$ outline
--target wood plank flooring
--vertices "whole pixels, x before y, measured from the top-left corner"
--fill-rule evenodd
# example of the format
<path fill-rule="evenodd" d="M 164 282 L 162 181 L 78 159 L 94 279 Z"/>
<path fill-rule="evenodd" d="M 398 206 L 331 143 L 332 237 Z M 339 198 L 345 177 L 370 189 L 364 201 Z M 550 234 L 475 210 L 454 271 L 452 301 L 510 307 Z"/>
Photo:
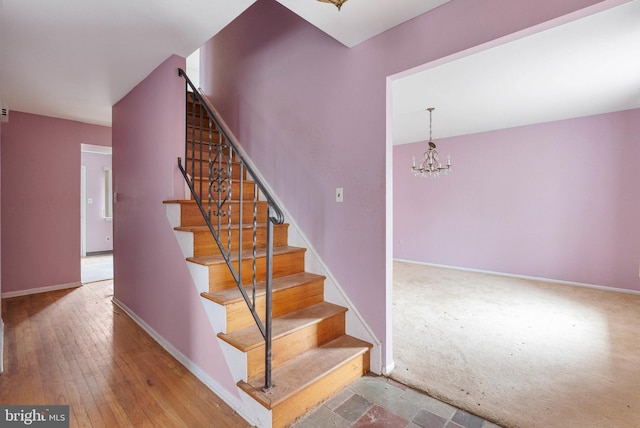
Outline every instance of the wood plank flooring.
<path fill-rule="evenodd" d="M 88 284 L 78 288 L 12 298 L 2 300 L 2 315 L 5 325 L 4 373 L 0 376 L 0 404 L 35 405 L 70 404 L 70 427 L 245 427 L 250 425 L 163 349 L 121 310 L 112 303 L 113 281 L 105 281 Z"/>

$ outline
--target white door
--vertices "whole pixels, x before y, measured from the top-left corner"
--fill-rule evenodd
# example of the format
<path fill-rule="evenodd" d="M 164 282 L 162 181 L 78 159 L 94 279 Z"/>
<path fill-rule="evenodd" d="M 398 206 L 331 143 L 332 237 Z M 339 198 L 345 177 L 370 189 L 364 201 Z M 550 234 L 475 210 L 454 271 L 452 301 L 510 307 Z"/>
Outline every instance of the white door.
<path fill-rule="evenodd" d="M 86 166 L 81 165 L 81 196 L 80 200 L 81 204 L 81 244 L 81 257 L 86 257 Z"/>

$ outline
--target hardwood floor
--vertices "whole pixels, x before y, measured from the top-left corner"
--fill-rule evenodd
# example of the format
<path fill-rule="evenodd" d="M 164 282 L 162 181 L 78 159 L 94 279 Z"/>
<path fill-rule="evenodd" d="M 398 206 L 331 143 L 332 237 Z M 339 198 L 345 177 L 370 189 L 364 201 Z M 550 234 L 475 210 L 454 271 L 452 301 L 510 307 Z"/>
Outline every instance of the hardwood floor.
<path fill-rule="evenodd" d="M 0 377 L 0 404 L 41 405 L 70 404 L 70 427 L 240 427 L 249 425 L 227 405 L 163 349 L 122 311 L 111 302 L 113 290 L 112 280 L 88 284 L 75 289 L 57 291 L 2 300 L 2 314 L 5 324 L 4 372 Z"/>

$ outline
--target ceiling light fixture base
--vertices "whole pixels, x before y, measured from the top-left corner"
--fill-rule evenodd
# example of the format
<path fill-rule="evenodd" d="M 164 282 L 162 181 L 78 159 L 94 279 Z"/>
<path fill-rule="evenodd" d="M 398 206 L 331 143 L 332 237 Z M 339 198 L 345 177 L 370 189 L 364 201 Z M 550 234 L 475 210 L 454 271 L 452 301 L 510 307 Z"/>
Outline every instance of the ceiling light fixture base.
<path fill-rule="evenodd" d="M 342 5 L 348 0 L 319 0 L 317 1 L 334 4 L 338 9 L 340 12 Z"/>

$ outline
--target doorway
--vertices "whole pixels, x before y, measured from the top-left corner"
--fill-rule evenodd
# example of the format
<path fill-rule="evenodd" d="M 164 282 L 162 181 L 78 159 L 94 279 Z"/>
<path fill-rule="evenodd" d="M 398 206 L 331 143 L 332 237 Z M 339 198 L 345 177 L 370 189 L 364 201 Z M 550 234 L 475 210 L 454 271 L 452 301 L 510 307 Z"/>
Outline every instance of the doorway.
<path fill-rule="evenodd" d="M 112 199 L 112 172 L 111 168 L 112 148 L 110 147 L 85 144 L 81 144 L 81 255 L 81 283 L 86 283 L 104 280 L 113 279 L 113 244 L 112 240 L 113 232 Z"/>

